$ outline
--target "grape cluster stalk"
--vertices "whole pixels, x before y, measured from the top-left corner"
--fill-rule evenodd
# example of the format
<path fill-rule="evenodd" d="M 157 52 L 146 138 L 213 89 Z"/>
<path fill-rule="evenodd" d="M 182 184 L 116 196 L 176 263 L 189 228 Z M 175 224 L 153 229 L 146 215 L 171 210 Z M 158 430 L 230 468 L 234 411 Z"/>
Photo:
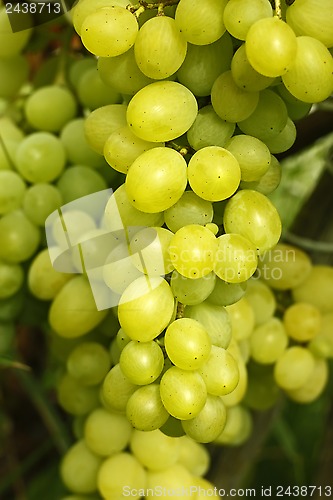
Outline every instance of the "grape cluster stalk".
<path fill-rule="evenodd" d="M 71 11 L 71 21 L 87 53 L 70 64 L 66 84 L 33 85 L 19 100 L 18 117 L 7 112 L 0 120 L 0 327 L 11 337 L 25 278 L 30 294 L 49 305 L 47 329 L 52 354 L 63 367 L 57 385 L 58 402 L 73 418 L 73 430 L 77 440 L 62 459 L 61 477 L 69 493 L 65 500 L 96 499 L 114 500 L 125 496 L 125 486 L 134 498 L 148 497 L 156 487 L 188 490 L 195 499 L 215 486 L 204 478 L 210 466 L 210 456 L 204 444 L 239 445 L 252 433 L 252 410 L 264 410 L 275 404 L 282 394 L 299 403 L 309 403 L 321 395 L 328 380 L 328 358 L 333 357 L 333 268 L 314 265 L 303 251 L 280 242 L 282 221 L 268 195 L 278 187 L 283 172 L 276 155 L 289 150 L 296 138 L 295 122 L 308 114 L 314 104 L 326 100 L 333 92 L 333 5 L 331 0 L 295 0 L 291 5 L 265 0 L 186 0 L 130 4 L 125 0 L 79 0 Z M 33 30 L 11 33 L 3 7 L 0 11 L 1 108 L 5 109 L 28 79 L 28 66 L 23 53 Z M 94 198 L 95 193 L 108 193 L 103 203 Z"/>

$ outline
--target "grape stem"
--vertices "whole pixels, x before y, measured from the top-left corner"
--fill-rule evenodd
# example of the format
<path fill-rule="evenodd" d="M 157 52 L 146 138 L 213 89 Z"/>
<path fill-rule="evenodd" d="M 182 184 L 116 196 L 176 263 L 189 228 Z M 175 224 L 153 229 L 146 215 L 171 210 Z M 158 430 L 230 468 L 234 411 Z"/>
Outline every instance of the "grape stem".
<path fill-rule="evenodd" d="M 191 150 L 190 146 L 182 146 L 173 141 L 168 141 L 166 144 L 166 146 L 171 148 L 175 150 L 181 154 L 183 156 L 185 156 L 191 152 Z"/>
<path fill-rule="evenodd" d="M 177 306 L 176 319 L 180 319 L 184 317 L 184 312 L 185 308 L 184 304 L 183 304 L 179 302 L 178 302 Z"/>
<path fill-rule="evenodd" d="M 162 2 L 156 3 L 149 3 L 143 0 L 138 0 L 138 4 L 134 5 L 129 5 L 128 4 L 127 9 L 134 14 L 137 18 L 146 10 L 152 10 L 156 9 L 158 10 L 157 15 L 159 16 L 164 15 L 164 8 L 168 6 L 176 5 L 179 1 L 180 0 L 163 0 Z"/>

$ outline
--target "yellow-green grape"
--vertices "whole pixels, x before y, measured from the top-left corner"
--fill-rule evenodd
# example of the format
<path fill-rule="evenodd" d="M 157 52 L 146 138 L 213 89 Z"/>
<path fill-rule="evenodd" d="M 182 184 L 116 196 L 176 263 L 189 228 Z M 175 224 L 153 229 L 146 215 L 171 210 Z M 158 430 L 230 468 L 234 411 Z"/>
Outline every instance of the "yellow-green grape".
<path fill-rule="evenodd" d="M 208 496 L 219 497 L 218 491 L 214 484 L 206 479 L 207 478 L 200 477 L 193 475 L 192 478 L 192 483 L 193 485 L 192 490 L 195 495 L 196 500 L 202 500 Z"/>
<path fill-rule="evenodd" d="M 203 199 L 191 191 L 185 191 L 179 200 L 171 207 L 164 212 L 164 220 L 168 228 L 174 233 L 184 226 L 195 224 L 205 225 L 213 220 L 213 206 L 211 202 Z"/>
<path fill-rule="evenodd" d="M 200 412 L 204 406 L 207 398 L 207 392 L 205 383 L 198 371 L 183 370 L 175 366 L 173 366 L 166 371 L 163 376 L 160 383 L 160 393 L 163 404 L 170 415 L 182 420 L 194 418 Z"/>
<path fill-rule="evenodd" d="M 289 336 L 289 337 L 298 342 L 306 342 L 311 340 L 320 332 L 322 315 L 319 309 L 311 304 L 298 302 L 287 308 L 284 314 L 283 319 L 284 325 Z"/>
<path fill-rule="evenodd" d="M 275 190 L 279 185 L 281 180 L 282 172 L 281 166 L 279 162 L 275 156 L 271 155 L 271 161 L 268 169 L 266 173 L 257 181 L 250 182 L 246 182 L 242 181 L 240 185 L 240 189 L 250 189 L 255 190 L 267 196 Z"/>
<path fill-rule="evenodd" d="M 245 293 L 247 286 L 247 282 L 235 283 L 229 283 L 217 277 L 215 281 L 215 285 L 212 293 L 208 296 L 207 301 L 212 304 L 219 306 L 225 306 L 230 305 L 238 301 Z"/>
<path fill-rule="evenodd" d="M 198 442 L 205 443 L 209 443 L 218 437 L 222 432 L 226 422 L 226 408 L 221 398 L 219 397 L 208 394 L 206 403 L 197 416 L 192 419 L 182 421 L 182 425 L 187 435 Z"/>
<path fill-rule="evenodd" d="M 270 200 L 260 193 L 253 190 L 239 190 L 227 203 L 224 213 L 223 222 L 226 233 L 237 233 L 248 239 L 257 248 L 259 255 L 275 246 L 279 239 L 281 234 L 281 221 L 278 212 Z"/>
<path fill-rule="evenodd" d="M 171 323 L 167 329 L 165 334 L 164 343 L 167 354 L 172 363 L 183 370 L 195 370 L 200 368 L 207 360 L 209 356 L 211 348 L 211 343 L 209 335 L 203 326 L 197 321 L 190 318 L 181 318 Z"/>
<path fill-rule="evenodd" d="M 272 17 L 273 13 L 272 7 L 269 0 L 252 0 L 250 4 L 247 0 L 229 0 L 224 11 L 224 23 L 229 33 L 236 38 L 241 40 L 245 40 L 249 29 L 259 19 Z"/>
<path fill-rule="evenodd" d="M 75 29 L 80 36 L 81 32 L 82 24 L 86 17 L 94 12 L 98 9 L 104 7 L 110 7 L 110 0 L 94 0 L 92 3 L 91 0 L 78 0 L 73 7 L 71 13 L 73 24 Z M 112 0 L 111 6 L 117 6 L 126 7 L 128 4 L 127 0 Z"/>
<path fill-rule="evenodd" d="M 141 431 L 150 431 L 161 428 L 167 421 L 170 415 L 163 405 L 160 394 L 160 386 L 156 382 L 151 384 L 139 387 L 130 397 L 128 400 L 126 408 L 126 416 L 133 427 Z"/>
<path fill-rule="evenodd" d="M 100 456 L 105 457 L 121 451 L 125 449 L 129 443 L 130 438 L 132 431 L 132 427 L 127 418 L 123 415 L 108 411 L 103 408 L 96 408 L 87 418 L 84 425 L 84 435 L 85 443 L 92 452 Z"/>
<path fill-rule="evenodd" d="M 235 124 L 221 119 L 214 110 L 212 105 L 208 105 L 201 108 L 193 124 L 187 133 L 187 138 L 190 145 L 196 150 L 209 146 L 215 146 L 224 147 L 226 143 L 232 136 L 235 130 Z"/>
<path fill-rule="evenodd" d="M 246 54 L 245 44 L 243 43 L 237 50 L 233 56 L 231 63 L 231 71 L 233 79 L 237 86 L 242 89 L 249 92 L 256 92 L 264 89 L 271 85 L 274 81 L 274 78 L 265 76 L 257 72 L 251 65 Z"/>
<path fill-rule="evenodd" d="M 231 325 L 233 337 L 237 340 L 242 340 L 248 338 L 251 334 L 254 328 L 255 324 L 255 315 L 253 310 L 250 304 L 246 298 L 242 297 L 239 301 L 233 304 L 226 306 L 226 309 L 230 317 L 231 321 Z"/>
<path fill-rule="evenodd" d="M 68 70 L 68 80 L 71 85 L 76 89 L 77 89 L 80 81 L 82 77 L 87 71 L 91 69 L 96 68 L 96 59 L 92 56 L 88 55 L 84 57 L 76 60 L 75 59 Z M 83 120 L 83 118 L 79 118 L 79 120 Z"/>
<path fill-rule="evenodd" d="M 223 401 L 227 407 L 233 406 L 239 404 L 243 399 L 247 388 L 248 382 L 248 377 L 247 368 L 242 356 L 240 349 L 237 343 L 233 338 L 231 341 L 227 349 L 228 353 L 236 360 L 238 367 L 239 375 L 239 379 L 238 383 L 236 387 L 233 391 L 228 394 L 221 396 Z"/>
<path fill-rule="evenodd" d="M 80 440 L 70 447 L 62 459 L 60 467 L 60 473 L 62 481 L 71 492 L 79 494 L 88 494 L 96 491 L 97 483 L 97 474 L 102 462 L 102 459 L 93 453 L 87 446 L 83 440 Z"/>
<path fill-rule="evenodd" d="M 294 143 L 296 139 L 296 127 L 293 121 L 288 117 L 287 123 L 283 130 L 275 137 L 268 140 L 266 140 L 266 144 L 269 148 L 270 152 L 275 154 L 284 152 L 288 150 Z"/>
<path fill-rule="evenodd" d="M 61 217 L 57 217 L 54 221 L 51 227 L 52 235 L 53 239 L 60 248 L 61 249 L 67 250 L 68 246 L 68 238 L 72 246 L 71 252 L 78 252 L 78 249 L 74 245 L 85 239 L 86 234 L 96 229 L 96 222 L 91 215 L 81 210 L 74 209 L 64 212 Z M 71 253 L 72 258 L 73 253 Z"/>
<path fill-rule="evenodd" d="M 130 201 L 126 192 L 125 184 L 122 184 L 111 196 L 106 206 L 105 210 L 104 223 L 105 227 L 111 231 L 116 231 L 130 228 L 131 234 L 133 235 L 137 225 L 137 232 L 143 227 L 158 226 L 162 226 L 164 221 L 163 217 L 163 213 L 152 213 L 152 214 L 143 212 L 135 208 Z"/>
<path fill-rule="evenodd" d="M 24 84 L 29 78 L 29 64 L 26 58 L 22 54 L 17 54 L 10 58 L 6 58 L 0 57 L 0 69 L 2 78 L 0 85 L 0 91 L 1 99 L 5 100 L 6 99 L 11 99 L 15 98 Z"/>
<path fill-rule="evenodd" d="M 210 337 L 212 344 L 222 348 L 227 348 L 230 342 L 232 331 L 230 319 L 227 311 L 225 307 L 211 304 L 207 300 L 199 304 L 192 306 L 187 306 L 184 313 L 185 317 L 189 317 L 198 321 L 205 327 Z"/>
<path fill-rule="evenodd" d="M 30 18 L 29 11 L 23 13 L 22 9 L 18 11 L 13 11 L 11 15 L 7 15 L 6 7 L 0 6 L 0 57 L 6 59 L 12 58 L 19 54 L 26 45 L 33 31 L 31 28 L 32 24 L 32 19 Z M 14 23 L 17 23 L 17 26 L 22 26 L 26 28 L 14 32 L 11 25 L 11 20 L 13 16 L 15 18 Z"/>
<path fill-rule="evenodd" d="M 104 380 L 102 388 L 102 401 L 106 409 L 119 412 L 124 412 L 128 401 L 131 395 L 137 390 L 138 386 L 129 381 L 129 380 L 123 373 L 119 364 L 117 364 L 109 371 Z"/>
<path fill-rule="evenodd" d="M 214 441 L 214 443 L 222 445 L 231 445 L 231 446 L 243 444 L 249 437 L 251 433 L 252 429 L 252 418 L 250 413 L 248 409 L 241 405 L 236 405 L 234 406 L 227 407 L 226 424 L 222 432 Z"/>
<path fill-rule="evenodd" d="M 69 374 L 79 382 L 84 385 L 96 385 L 103 381 L 104 378 L 110 369 L 111 365 L 109 354 L 106 348 L 97 342 L 82 342 L 71 352 L 67 360 L 67 369 Z"/>
<path fill-rule="evenodd" d="M 23 198 L 22 207 L 25 213 L 33 223 L 44 228 L 47 217 L 53 212 L 60 209 L 61 205 L 67 202 L 62 196 L 62 194 L 58 188 L 51 184 L 47 183 L 38 183 L 29 187 L 26 191 Z M 86 168 L 93 173 L 92 169 Z M 102 190 L 105 185 L 102 184 Z M 66 171 L 67 172 L 73 169 L 71 169 Z"/>
<path fill-rule="evenodd" d="M 164 470 L 177 462 L 179 456 L 180 446 L 179 440 L 165 435 L 158 429 L 146 432 L 135 430 L 133 432 L 130 441 L 130 447 L 133 454 L 143 466 L 152 471 Z"/>
<path fill-rule="evenodd" d="M 93 110 L 102 106 L 112 104 L 121 103 L 123 100 L 121 94 L 117 92 L 108 85 L 102 80 L 96 66 L 86 71 L 81 77 L 77 85 L 77 94 L 80 104 L 85 108 Z"/>
<path fill-rule="evenodd" d="M 129 96 L 134 94 L 147 85 L 155 81 L 143 74 L 136 63 L 134 51 L 134 47 L 133 47 L 119 56 L 111 57 L 99 57 L 97 64 L 98 70 L 101 78 L 104 83 L 112 88 L 112 89 Z"/>
<path fill-rule="evenodd" d="M 218 244 L 216 238 L 213 233 L 206 228 L 197 224 L 193 224 L 180 228 L 175 234 L 170 242 L 169 251 L 170 258 L 175 268 L 179 273 L 188 278 L 197 279 L 209 274 L 213 269 Z"/>
<path fill-rule="evenodd" d="M 261 255 L 258 263 L 258 267 L 260 278 L 266 282 L 272 288 L 278 290 L 286 290 L 296 288 L 310 275 L 312 267 L 311 261 L 308 255 L 300 249 L 284 243 L 278 243 L 276 247 Z M 314 295 L 311 289 L 311 298 Z"/>
<path fill-rule="evenodd" d="M 171 240 L 173 236 L 172 232 L 164 228 L 156 227 L 154 228 L 145 228 L 135 234 L 130 242 L 130 249 L 132 260 L 138 270 L 150 276 L 161 276 L 170 273 L 175 268 L 171 262 L 168 249 Z"/>
<path fill-rule="evenodd" d="M 229 33 L 224 33 L 223 36 L 216 41 L 207 45 L 194 45 L 190 43 L 187 44 L 187 51 L 185 59 L 181 66 L 177 72 L 177 80 L 188 88 L 197 96 L 206 96 L 210 95 L 212 86 L 215 80 L 220 74 L 229 69 L 233 53 L 232 41 Z"/>
<path fill-rule="evenodd" d="M 119 363 L 120 356 L 121 350 L 117 343 L 115 339 L 114 338 L 111 342 L 109 349 L 111 363 L 112 365 L 113 366 Z"/>
<path fill-rule="evenodd" d="M 116 130 L 126 126 L 126 113 L 127 107 L 123 104 L 110 104 L 96 109 L 89 114 L 85 120 L 84 125 L 85 136 L 89 145 L 93 150 L 103 156 L 104 145 L 109 136 Z"/>
<path fill-rule="evenodd" d="M 283 130 L 286 125 L 288 117 L 287 107 L 281 97 L 273 91 L 269 89 L 263 89 L 259 95 L 259 101 L 253 113 L 247 118 L 237 123 L 242 133 L 256 137 L 264 142 L 277 136 Z"/>
<path fill-rule="evenodd" d="M 239 87 L 234 81 L 231 70 L 229 70 L 221 74 L 215 81 L 212 87 L 211 96 L 212 106 L 219 117 L 233 123 L 239 122 L 245 120 L 252 115 L 258 105 L 259 97 L 259 92 L 249 92 Z"/>
<path fill-rule="evenodd" d="M 317 39 L 307 36 L 299 36 L 297 39 L 297 54 L 294 63 L 288 71 L 282 77 L 282 81 L 291 94 L 297 98 L 308 103 L 313 103 L 320 102 L 329 97 L 333 89 L 333 59 L 331 54 L 327 48 Z"/>
<path fill-rule="evenodd" d="M 111 167 L 117 171 L 126 174 L 134 161 L 144 152 L 155 147 L 163 147 L 164 143 L 157 143 L 145 141 L 136 136 L 128 126 L 126 126 L 116 130 L 109 136 L 104 145 L 104 157 Z"/>
<path fill-rule="evenodd" d="M 288 337 L 282 321 L 273 317 L 255 328 L 249 339 L 251 353 L 251 357 L 258 363 L 265 364 L 271 364 L 276 362 L 288 346 Z"/>
<path fill-rule="evenodd" d="M 244 363 L 248 363 L 250 359 L 250 343 L 249 338 L 247 338 L 237 342 Z"/>
<path fill-rule="evenodd" d="M 72 415 L 79 416 L 86 415 L 100 405 L 99 398 L 99 389 L 95 386 L 91 387 L 83 385 L 77 379 L 66 373 L 60 380 L 57 386 L 57 398 L 60 405 L 66 412 Z"/>
<path fill-rule="evenodd" d="M 68 122 L 62 129 L 60 135 L 60 139 L 65 149 L 68 162 L 74 165 L 85 165 L 96 168 L 102 167 L 105 163 L 105 160 L 99 154 L 92 150 L 87 141 L 84 130 L 84 118 L 80 117 L 81 118 L 76 118 Z M 86 178 L 89 174 L 87 174 L 81 182 L 80 184 L 85 184 Z M 73 192 L 73 186 L 71 183 L 71 192 Z M 88 60 L 85 59 L 79 61 L 86 61 Z M 70 172 L 71 169 L 64 172 Z M 69 186 L 66 188 L 70 191 Z M 69 178 L 71 174 L 67 174 Z M 92 177 L 96 179 L 97 178 L 90 175 Z M 68 183 L 63 182 L 64 185 Z M 86 167 L 81 167 L 81 169 Z"/>
<path fill-rule="evenodd" d="M 209 223 L 204 226 L 211 231 L 215 236 L 218 234 L 219 230 L 220 230 L 218 225 L 215 223 Z"/>
<path fill-rule="evenodd" d="M 187 88 L 179 83 L 170 81 L 164 81 L 150 84 L 138 91 L 129 103 L 127 111 L 127 123 L 134 133 L 140 138 L 147 141 L 158 142 L 163 142 L 172 140 L 187 132 L 193 123 L 197 115 L 198 107 L 195 97 Z"/>
<path fill-rule="evenodd" d="M 203 476 L 208 472 L 210 464 L 210 456 L 206 447 L 196 442 L 187 436 L 185 435 L 178 438 L 179 448 L 179 455 L 177 461 L 180 464 L 186 467 L 187 470 L 192 474 L 196 476 Z"/>
<path fill-rule="evenodd" d="M 202 303 L 211 293 L 213 291 L 216 279 L 216 275 L 212 272 L 201 278 L 195 280 L 185 277 L 176 271 L 173 271 L 170 282 L 171 289 L 176 299 L 181 303 L 185 305 L 194 305 Z"/>
<path fill-rule="evenodd" d="M 310 403 L 314 401 L 319 398 L 326 386 L 329 378 L 329 365 L 325 359 L 315 358 L 315 363 L 313 371 L 312 370 L 311 375 L 304 385 L 296 389 L 287 391 L 286 392 L 289 398 L 298 403 L 305 404 Z"/>
<path fill-rule="evenodd" d="M 200 373 L 206 385 L 208 394 L 218 396 L 222 396 L 231 393 L 236 387 L 239 381 L 239 371 L 237 361 L 226 349 L 212 345 L 208 359 L 199 370 Z"/>
<path fill-rule="evenodd" d="M 118 317 L 121 326 L 128 335 L 134 340 L 145 342 L 152 340 L 159 335 L 168 324 L 172 317 L 174 309 L 174 298 L 170 286 L 163 278 L 142 276 L 130 284 L 125 290 L 120 299 L 118 307 Z"/>
<path fill-rule="evenodd" d="M 0 299 L 8 298 L 12 296 L 22 287 L 24 280 L 24 272 L 22 267 L 18 264 L 13 264 L 5 262 L 0 260 Z"/>
<path fill-rule="evenodd" d="M 242 402 L 245 405 L 249 408 L 256 411 L 264 411 L 273 407 L 277 402 L 281 392 L 275 380 L 274 371 L 274 365 L 269 365 L 257 364 L 252 362 L 247 365 L 248 373 L 248 386 Z"/>
<path fill-rule="evenodd" d="M 227 150 L 218 146 L 209 146 L 201 149 L 193 155 L 188 165 L 188 177 L 191 188 L 198 196 L 206 200 L 215 202 L 227 199 L 236 191 L 239 185 L 241 176 L 241 172 L 239 164 L 236 158 Z"/>
<path fill-rule="evenodd" d="M 287 107 L 289 118 L 292 120 L 298 120 L 308 115 L 312 107 L 312 103 L 306 103 L 298 99 L 289 92 L 286 88 L 282 82 L 280 85 L 277 85 L 276 89 L 280 95 L 283 99 Z"/>
<path fill-rule="evenodd" d="M 308 346 L 313 353 L 317 356 L 328 357 L 326 358 L 333 357 L 333 312 L 331 313 L 322 314 L 321 329 L 319 333 L 309 342 Z"/>
<path fill-rule="evenodd" d="M 167 498 L 170 494 L 167 492 L 190 492 L 193 485 L 193 481 L 192 476 L 188 470 L 182 465 L 177 463 L 169 467 L 168 467 L 161 471 L 147 471 L 147 480 L 146 499 L 151 500 L 156 496 L 155 492 L 158 491 L 165 492 L 163 496 Z"/>
<path fill-rule="evenodd" d="M 276 300 L 274 295 L 270 288 L 263 282 L 261 280 L 253 278 L 247 282 L 247 288 L 245 296 L 247 300 L 252 308 L 255 316 L 255 321 L 257 325 L 264 323 L 270 319 L 273 315 L 275 311 L 276 307 Z"/>
<path fill-rule="evenodd" d="M 6 355 L 10 352 L 13 347 L 15 339 L 16 332 L 14 324 L 8 321 L 4 321 L 2 320 L 0 324 L 0 352 L 1 356 Z"/>
<path fill-rule="evenodd" d="M 329 0 L 298 0 L 287 8 L 286 16 L 287 22 L 291 27 L 295 31 L 296 35 L 308 35 L 320 41 L 328 47 L 333 47 L 333 27 L 331 21 L 333 14 L 333 3 Z"/>
<path fill-rule="evenodd" d="M 98 311 L 96 305 L 88 280 L 83 276 L 78 276 L 73 278 L 64 285 L 54 299 L 49 310 L 49 322 L 52 329 L 59 335 L 63 337 L 70 338 L 78 337 L 87 333 L 96 327 L 106 317 L 108 310 Z"/>
<path fill-rule="evenodd" d="M 187 43 L 173 18 L 166 16 L 157 16 L 145 22 L 139 31 L 134 46 L 135 58 L 139 68 L 147 76 L 154 79 L 163 79 L 169 77 L 177 71 L 185 59 L 187 48 Z"/>
<path fill-rule="evenodd" d="M 143 153 L 133 162 L 128 171 L 125 184 L 127 196 L 135 208 L 144 212 L 151 213 L 156 213 L 166 210 L 176 203 L 181 197 L 185 190 L 187 183 L 187 168 L 186 161 L 180 153 L 171 148 L 157 147 Z"/>
<path fill-rule="evenodd" d="M 77 112 L 77 104 L 73 93 L 67 88 L 56 85 L 48 85 L 35 90 L 27 99 L 25 103 L 25 116 L 31 126 L 36 129 L 51 132 L 59 132 L 65 124 L 74 118 Z"/>
<path fill-rule="evenodd" d="M 331 266 L 317 265 L 312 267 L 311 271 L 308 273 L 306 278 L 301 281 L 298 285 L 293 287 L 292 292 L 293 298 L 295 302 L 303 302 L 311 304 L 319 309 L 323 313 L 333 312 L 333 269 Z"/>
<path fill-rule="evenodd" d="M 214 266 L 214 271 L 220 279 L 230 283 L 238 283 L 246 281 L 253 275 L 257 267 L 257 254 L 256 247 L 248 240 L 239 234 L 224 234 L 217 239 L 218 243 L 218 249 L 216 254 L 216 258 Z"/>
<path fill-rule="evenodd" d="M 110 57 L 117 56 L 124 53 L 134 45 L 139 29 L 136 17 L 127 9 L 117 6 L 99 8 L 85 18 L 82 24 L 81 31 L 81 39 L 84 46 L 96 56 L 105 57 Z"/>
<path fill-rule="evenodd" d="M 260 19 L 251 26 L 246 36 L 245 46 L 247 58 L 254 69 L 265 76 L 272 77 L 280 76 L 286 73 L 292 66 L 295 60 L 297 49 L 296 35 L 286 22 L 276 16 L 268 18 Z"/>
<path fill-rule="evenodd" d="M 185 436 L 185 431 L 184 431 L 180 420 L 168 414 L 169 416 L 166 422 L 160 428 L 161 432 L 162 432 L 166 435 L 172 437 L 180 437 Z"/>
<path fill-rule="evenodd" d="M 239 164 L 241 172 L 241 180 L 246 182 L 257 181 L 267 172 L 271 162 L 271 156 L 270 151 L 266 144 L 254 137 L 242 134 L 232 137 L 226 144 L 226 149 L 232 153 L 237 160 Z"/>
<path fill-rule="evenodd" d="M 146 385 L 156 380 L 162 371 L 164 364 L 164 358 L 162 350 L 156 342 L 152 341 L 146 342 L 130 341 L 123 349 L 121 352 L 119 363 L 123 373 L 131 382 L 137 385 Z"/>
<path fill-rule="evenodd" d="M 188 42 L 197 45 L 206 45 L 216 41 L 222 36 L 225 31 L 225 27 L 223 21 L 223 13 L 228 0 L 208 0 L 203 4 L 198 0 L 181 0 L 177 6 L 175 17 L 176 22 L 183 35 Z"/>
<path fill-rule="evenodd" d="M 41 131 L 33 133 L 23 139 L 18 146 L 15 157 L 15 164 L 18 171 L 22 177 L 32 183 L 47 183 L 55 180 L 62 172 L 66 163 L 66 158 L 64 146 L 56 136 L 48 132 Z M 48 169 L 45 168 L 46 161 L 48 164 Z"/>
<path fill-rule="evenodd" d="M 291 390 L 298 389 L 304 385 L 311 377 L 311 375 L 315 366 L 315 359 L 311 352 L 307 348 L 298 346 L 292 346 L 285 350 L 284 352 L 277 361 L 274 368 L 274 377 L 278 386 L 285 390 Z"/>
<path fill-rule="evenodd" d="M 98 490 L 102 497 L 106 499 L 114 499 L 124 497 L 124 488 L 130 493 L 133 500 L 138 500 L 142 496 L 139 492 L 145 490 L 147 483 L 147 474 L 144 468 L 138 460 L 131 454 L 127 452 L 121 452 L 112 455 L 103 461 L 99 469 L 97 479 L 97 484 Z"/>
<path fill-rule="evenodd" d="M 115 339 L 116 342 L 120 350 L 121 352 L 125 346 L 131 341 L 130 337 L 124 332 L 122 328 L 120 328 L 117 333 Z"/>
<path fill-rule="evenodd" d="M 119 295 L 123 293 L 128 286 L 135 280 L 141 277 L 142 273 L 135 266 L 130 254 L 130 250 L 128 244 L 124 243 L 121 243 L 110 251 L 102 270 L 103 278 L 109 288 Z"/>

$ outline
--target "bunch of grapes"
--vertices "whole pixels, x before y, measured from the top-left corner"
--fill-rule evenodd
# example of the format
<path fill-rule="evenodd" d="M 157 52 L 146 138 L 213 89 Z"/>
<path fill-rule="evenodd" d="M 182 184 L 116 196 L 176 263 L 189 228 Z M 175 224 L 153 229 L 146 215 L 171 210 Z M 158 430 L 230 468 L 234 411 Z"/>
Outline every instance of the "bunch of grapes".
<path fill-rule="evenodd" d="M 201 443 L 240 444 L 251 435 L 251 409 L 264 409 L 276 403 L 282 392 L 301 404 L 318 398 L 328 379 L 328 357 L 333 357 L 332 320 L 332 268 L 313 266 L 304 252 L 279 243 L 282 225 L 277 211 L 267 196 L 279 185 L 282 170 L 275 155 L 290 149 L 296 137 L 295 121 L 309 114 L 312 104 L 325 100 L 333 92 L 333 59 L 329 49 L 333 46 L 332 1 L 297 0 L 287 8 L 268 0 L 171 0 L 127 5 L 127 0 L 79 0 L 71 12 L 73 24 L 87 50 L 93 54 L 71 64 L 67 86 L 54 84 L 27 91 L 17 116 L 0 118 L 0 321 L 7 338 L 13 336 L 13 320 L 19 315 L 26 269 L 29 292 L 40 301 L 49 302 L 47 330 L 53 354 L 62 368 L 57 388 L 59 404 L 73 417 L 77 441 L 65 456 L 61 466 L 62 479 L 76 500 L 96 494 L 111 500 L 123 495 L 126 484 L 137 499 L 156 487 L 189 490 L 195 498 L 213 486 L 203 478 L 209 467 L 209 454 Z M 26 60 L 21 54 L 32 30 L 10 33 L 4 8 L 0 12 L 0 67 L 4 75 L 0 88 L 3 109 L 29 76 Z"/>

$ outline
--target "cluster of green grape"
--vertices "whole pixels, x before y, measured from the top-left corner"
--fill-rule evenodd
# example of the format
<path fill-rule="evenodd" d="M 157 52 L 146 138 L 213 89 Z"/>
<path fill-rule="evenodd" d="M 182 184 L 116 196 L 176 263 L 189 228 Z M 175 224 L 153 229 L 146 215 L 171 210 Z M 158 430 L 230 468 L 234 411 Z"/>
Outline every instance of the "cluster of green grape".
<path fill-rule="evenodd" d="M 197 499 L 202 495 L 214 493 L 214 486 L 207 480 L 202 477 L 208 470 L 210 462 L 209 454 L 206 448 L 202 445 L 185 436 L 179 437 L 170 437 L 157 430 L 146 432 L 134 430 L 123 415 L 116 413 L 111 413 L 102 408 L 98 408 L 88 415 L 84 428 L 84 437 L 72 446 L 63 459 L 61 467 L 62 479 L 70 491 L 76 492 L 76 495 L 65 497 L 64 500 L 75 500 L 98 497 L 79 496 L 79 494 L 87 494 L 95 492 L 97 488 L 103 498 L 121 498 L 125 496 L 136 498 L 154 496 L 154 491 L 160 491 L 160 496 L 167 496 L 166 492 L 171 490 Z"/>
<path fill-rule="evenodd" d="M 259 263 L 258 274 L 261 278 L 250 280 L 244 297 L 238 303 L 233 305 L 231 313 L 233 332 L 240 340 L 240 346 L 247 362 L 248 376 L 248 388 L 242 403 L 250 408 L 258 410 L 266 409 L 275 404 L 282 391 L 292 400 L 299 403 L 309 403 L 318 398 L 326 386 L 329 373 L 328 359 L 333 357 L 333 338 L 332 334 L 333 308 L 332 294 L 333 286 L 333 269 L 329 266 L 312 265 L 310 258 L 301 250 L 286 244 L 279 243 L 273 250 L 267 253 Z M 246 321 L 247 330 L 237 327 L 241 318 Z"/>
<path fill-rule="evenodd" d="M 87 493 L 97 489 L 103 498 L 110 498 L 122 491 L 125 485 L 141 494 L 159 487 L 176 489 L 182 487 L 196 495 L 198 485 L 212 492 L 215 487 L 200 477 L 207 470 L 209 462 L 207 452 L 198 442 L 212 440 L 216 445 L 233 446 L 241 444 L 251 435 L 252 425 L 251 410 L 266 410 L 277 403 L 283 394 L 297 403 L 310 403 L 320 396 L 328 380 L 328 358 L 333 358 L 333 267 L 313 265 L 306 254 L 295 247 L 281 243 L 262 257 L 256 275 L 249 280 L 246 288 L 237 284 L 220 284 L 203 303 L 185 307 L 187 316 L 170 324 L 165 335 L 164 345 L 168 346 L 168 330 L 179 324 L 182 338 L 186 332 L 180 324 L 188 318 L 196 318 L 197 322 L 191 333 L 195 339 L 201 324 L 206 325 L 207 330 L 226 342 L 232 330 L 233 337 L 227 349 L 212 345 L 209 359 L 199 372 L 203 377 L 211 394 L 199 416 L 182 422 L 170 417 L 161 402 L 159 384 L 172 365 L 167 357 L 164 361 L 158 342 L 134 342 L 121 328 L 118 332 L 112 313 L 97 328 L 86 335 L 69 341 L 57 336 L 55 349 L 66 364 L 66 371 L 58 386 L 59 403 L 74 417 L 74 427 L 77 441 L 64 457 L 61 469 L 64 482 L 72 492 Z M 200 467 L 188 468 L 193 475 L 184 470 L 182 447 L 187 449 Z M 166 352 L 186 363 L 190 354 L 188 349 Z M 219 398 L 223 402 L 217 412 L 217 394 L 229 393 Z M 182 403 L 179 409 L 186 419 L 187 406 Z M 194 382 L 185 389 L 191 394 L 192 387 L 201 390 Z M 77 468 L 87 470 L 85 475 L 77 475 Z M 79 277 L 71 280 L 71 284 L 84 279 Z M 198 348 L 196 352 L 198 358 L 203 352 Z M 122 476 L 126 466 L 127 477 Z M 235 379 L 235 367 L 239 374 Z M 151 384 L 151 376 L 157 377 Z M 169 378 L 167 386 L 173 386 Z M 132 479 L 128 482 L 128 470 Z M 236 389 L 230 391 L 237 381 Z M 177 400 L 183 397 L 179 392 Z M 65 346 L 65 356 L 61 351 Z"/>

